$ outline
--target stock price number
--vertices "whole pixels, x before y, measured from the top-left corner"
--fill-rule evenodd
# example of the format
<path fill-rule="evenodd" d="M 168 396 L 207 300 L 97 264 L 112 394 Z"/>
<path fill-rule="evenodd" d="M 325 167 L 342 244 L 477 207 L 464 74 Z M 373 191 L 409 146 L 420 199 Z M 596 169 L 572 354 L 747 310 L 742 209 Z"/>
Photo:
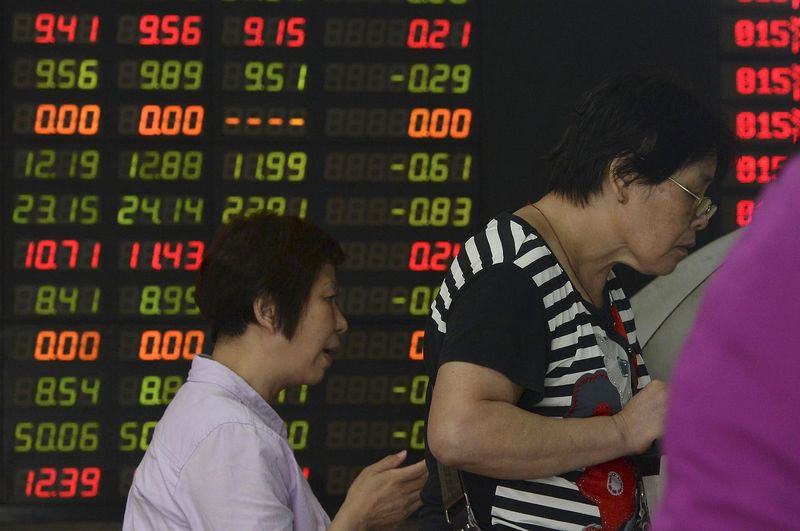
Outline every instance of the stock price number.
<path fill-rule="evenodd" d="M 441 183 L 448 182 L 462 183 L 470 180 L 472 173 L 472 155 L 465 153 L 433 152 L 392 153 L 378 152 L 329 152 L 324 159 L 323 178 L 328 181 L 343 182 L 383 182 Z"/>
<path fill-rule="evenodd" d="M 330 405 L 424 405 L 428 384 L 428 379 L 427 375 L 407 376 L 396 376 L 374 375 L 351 375 L 347 376 L 337 375 L 329 377 L 325 385 L 325 404 Z"/>
<path fill-rule="evenodd" d="M 305 179 L 308 160 L 308 154 L 303 151 L 256 151 L 240 152 L 224 152 L 222 174 L 224 180 L 270 182 L 299 182 Z"/>
<path fill-rule="evenodd" d="M 326 112 L 324 132 L 327 137 L 361 137 L 445 139 L 465 139 L 471 135 L 472 110 L 468 108 L 415 108 L 411 109 L 403 108 L 329 108 Z"/>
<path fill-rule="evenodd" d="M 118 351 L 118 357 L 122 360 L 137 360 L 149 362 L 173 362 L 190 361 L 204 350 L 205 342 L 205 334 L 204 330 L 158 329 L 138 329 L 124 328 L 120 333 L 120 341 Z"/>
<path fill-rule="evenodd" d="M 464 94 L 469 93 L 472 70 L 470 64 L 428 63 L 398 64 L 353 62 L 349 63 L 333 62 L 326 64 L 323 88 L 328 92 L 384 93 L 441 94 Z"/>
<path fill-rule="evenodd" d="M 426 227 L 465 227 L 469 225 L 471 216 L 472 198 L 464 196 L 451 197 L 369 197 L 335 196 L 327 198 L 325 209 L 325 223 L 329 226 L 397 226 Z"/>
<path fill-rule="evenodd" d="M 199 315 L 199 310 L 194 301 L 195 286 L 167 285 L 147 285 L 143 286 L 122 286 L 119 299 L 119 311 L 121 315 L 158 316 L 176 316 Z"/>
<path fill-rule="evenodd" d="M 14 287 L 14 301 L 13 306 L 15 315 L 58 316 L 74 316 L 97 315 L 100 310 L 102 289 L 98 286 L 90 285 L 19 285 Z"/>
<path fill-rule="evenodd" d="M 748 96 L 754 95 L 759 96 L 786 96 L 791 95 L 794 101 L 800 100 L 800 65 L 789 66 L 759 67 L 743 66 L 736 69 L 735 82 L 737 94 Z"/>
<path fill-rule="evenodd" d="M 308 71 L 307 63 L 266 62 L 254 61 L 244 62 L 228 62 L 224 64 L 221 85 L 223 91 L 270 92 L 301 92 L 305 90 Z"/>
<path fill-rule="evenodd" d="M 788 155 L 764 155 L 760 156 L 750 155 L 742 155 L 737 159 L 736 168 L 736 179 L 738 183 L 747 184 L 767 184 L 775 179 L 778 171 L 786 160 L 788 159 Z"/>
<path fill-rule="evenodd" d="M 304 219 L 308 209 L 308 202 L 307 198 L 301 197 L 290 197 L 276 196 L 272 197 L 250 196 L 227 196 L 225 199 L 225 205 L 221 217 L 221 222 L 227 224 L 233 219 L 244 216 L 245 217 L 258 212 L 271 211 L 280 215 L 294 215 Z"/>
<path fill-rule="evenodd" d="M 439 293 L 439 287 L 419 286 L 363 286 L 357 286 L 340 287 L 338 292 L 339 306 L 344 314 L 350 316 L 379 316 L 384 315 L 401 316 L 428 316 L 430 309 L 430 305 Z"/>
<path fill-rule="evenodd" d="M 203 152 L 198 150 L 181 151 L 177 150 L 145 150 L 143 151 L 124 151 L 120 153 L 119 164 L 119 177 L 123 179 L 176 181 L 177 180 L 197 181 L 202 177 L 204 156 Z"/>
<path fill-rule="evenodd" d="M 15 240 L 14 251 L 14 269 L 21 269 L 42 271 L 53 270 L 95 270 L 99 269 L 102 246 L 101 242 L 90 240 L 75 240 L 71 239 L 63 240 L 46 239 L 40 240 Z"/>
<path fill-rule="evenodd" d="M 121 423 L 119 433 L 119 442 L 118 449 L 123 452 L 143 452 L 147 450 L 157 423 L 156 420 L 142 422 L 136 421 L 126 421 Z"/>
<path fill-rule="evenodd" d="M 340 268 L 343 271 L 433 271 L 442 272 L 446 271 L 450 263 L 460 250 L 462 245 L 458 242 L 436 241 L 393 242 L 379 241 L 349 241 L 341 243 L 347 258 Z"/>
<path fill-rule="evenodd" d="M 385 330 L 374 330 L 350 330 L 342 339 L 342 346 L 340 350 L 339 357 L 346 360 L 402 360 L 421 361 L 423 357 L 423 348 L 424 330 L 411 331 L 406 329 L 389 331 Z"/>
<path fill-rule="evenodd" d="M 420 18 L 409 19 L 343 18 L 326 18 L 324 28 L 323 41 L 324 47 L 356 47 L 379 48 L 384 47 L 418 49 L 468 49 L 471 43 L 472 23 L 465 19 L 452 20 L 441 18 L 432 19 Z"/>
<path fill-rule="evenodd" d="M 238 46 L 243 45 L 247 47 L 277 47 L 298 48 L 304 45 L 306 38 L 305 25 L 307 20 L 303 17 L 274 17 L 266 18 L 258 16 L 251 16 L 246 18 L 236 17 L 224 17 L 221 41 L 224 46 Z"/>
<path fill-rule="evenodd" d="M 785 140 L 796 139 L 798 135 L 798 125 L 800 121 L 800 110 L 794 108 L 790 111 L 767 111 L 759 112 L 743 111 L 736 114 L 736 131 L 737 137 L 743 140 Z"/>
<path fill-rule="evenodd" d="M 423 420 L 409 421 L 371 421 L 356 420 L 352 421 L 328 421 L 326 432 L 325 445 L 326 450 L 381 450 L 385 449 L 398 450 L 406 448 L 413 450 L 424 450 L 425 446 L 424 439 L 425 433 Z"/>
<path fill-rule="evenodd" d="M 121 225 L 132 225 L 136 224 L 153 225 L 171 225 L 202 224 L 203 218 L 204 198 L 199 196 L 185 196 L 123 195 L 120 199 L 121 204 L 117 212 L 117 223 Z"/>
<path fill-rule="evenodd" d="M 166 14 L 161 15 L 151 14 L 144 14 L 140 15 L 123 15 L 118 18 L 117 42 L 121 44 L 136 44 L 142 46 L 197 46 L 201 44 L 203 29 L 203 18 L 198 15 L 190 15 Z"/>
<path fill-rule="evenodd" d="M 93 498 L 98 496 L 102 473 L 100 467 L 88 467 L 84 468 L 70 467 L 39 467 L 41 468 L 17 470 L 15 474 L 15 483 L 14 492 L 15 496 L 27 500 L 57 498 L 65 499 L 84 498 Z"/>
<path fill-rule="evenodd" d="M 122 135 L 153 136 L 198 136 L 202 134 L 205 114 L 205 107 L 201 105 L 167 105 L 147 104 L 142 106 L 128 105 L 120 106 L 119 112 L 118 133 Z"/>
<path fill-rule="evenodd" d="M 13 402 L 15 406 L 59 407 L 92 406 L 99 405 L 101 380 L 97 377 L 59 376 L 42 376 L 35 379 L 31 377 L 20 377 L 15 383 Z"/>
<path fill-rule="evenodd" d="M 39 58 L 35 59 L 24 58 L 15 60 L 13 75 L 13 86 L 18 89 L 59 90 L 95 90 L 98 86 L 99 61 L 95 59 L 57 58 Z"/>
<path fill-rule="evenodd" d="M 100 423 L 95 421 L 85 422 L 23 422 L 15 423 L 14 434 L 15 432 L 14 452 L 21 453 L 35 452 L 40 453 L 56 453 L 93 452 L 98 450 L 100 439 Z"/>
<path fill-rule="evenodd" d="M 202 89 L 204 66 L 204 62 L 200 60 L 168 60 L 150 59 L 136 60 L 120 60 L 118 68 L 117 85 L 119 89 L 126 90 L 161 91 L 196 91 Z"/>
<path fill-rule="evenodd" d="M 64 194 L 60 195 L 50 194 L 16 194 L 14 198 L 12 220 L 14 224 L 29 225 L 48 225 L 53 224 L 90 225 L 97 224 L 100 214 L 100 203 L 99 196 L 92 194 L 86 195 Z"/>
<path fill-rule="evenodd" d="M 101 123 L 101 107 L 96 104 L 50 103 L 40 103 L 35 106 L 31 104 L 22 104 L 14 105 L 13 110 L 14 119 L 12 129 L 13 134 L 27 135 L 32 133 L 36 135 L 83 136 L 92 136 L 98 134 Z"/>
<path fill-rule="evenodd" d="M 99 173 L 101 156 L 98 150 L 48 149 L 16 149 L 14 153 L 14 177 L 20 179 L 39 179 L 43 180 L 62 179 L 69 179 L 92 180 L 96 179 Z"/>
<path fill-rule="evenodd" d="M 14 14 L 12 29 L 12 42 L 43 44 L 59 44 L 63 43 L 78 44 L 93 44 L 97 42 L 100 25 L 100 17 L 92 14 L 73 14 L 46 12 L 34 13 L 24 12 Z"/>
<path fill-rule="evenodd" d="M 119 269 L 123 270 L 174 271 L 184 270 L 189 271 L 195 271 L 199 269 L 202 260 L 205 243 L 201 240 L 173 241 L 137 241 L 120 241 L 119 250 Z"/>
<path fill-rule="evenodd" d="M 165 376 L 157 375 L 146 375 L 144 376 L 125 376 L 121 379 L 119 395 L 119 404 L 123 406 L 166 406 L 171 402 L 184 381 L 184 376 L 172 375 Z"/>
<path fill-rule="evenodd" d="M 789 19 L 763 19 L 759 20 L 745 19 L 736 20 L 734 24 L 734 43 L 737 48 L 773 49 L 781 49 L 790 48 L 793 53 L 797 53 L 800 45 L 796 38 L 798 30 L 798 21 L 793 17 Z"/>
<path fill-rule="evenodd" d="M 32 327 L 24 327 L 12 334 L 13 359 L 40 362 L 73 362 L 77 361 L 88 362 L 98 361 L 102 334 L 96 330 L 56 330 L 48 329 L 42 330 Z"/>

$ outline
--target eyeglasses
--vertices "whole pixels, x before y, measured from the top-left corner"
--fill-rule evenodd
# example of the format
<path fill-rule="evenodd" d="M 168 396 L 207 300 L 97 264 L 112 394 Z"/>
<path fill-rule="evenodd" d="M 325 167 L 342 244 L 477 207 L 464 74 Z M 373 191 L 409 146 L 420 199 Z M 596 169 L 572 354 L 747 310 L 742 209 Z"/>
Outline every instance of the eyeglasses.
<path fill-rule="evenodd" d="M 668 179 L 694 198 L 696 200 L 695 211 L 695 217 L 698 218 L 704 217 L 709 221 L 716 212 L 718 208 L 715 204 L 713 204 L 710 198 L 699 196 L 680 183 L 672 177 L 668 177 Z"/>

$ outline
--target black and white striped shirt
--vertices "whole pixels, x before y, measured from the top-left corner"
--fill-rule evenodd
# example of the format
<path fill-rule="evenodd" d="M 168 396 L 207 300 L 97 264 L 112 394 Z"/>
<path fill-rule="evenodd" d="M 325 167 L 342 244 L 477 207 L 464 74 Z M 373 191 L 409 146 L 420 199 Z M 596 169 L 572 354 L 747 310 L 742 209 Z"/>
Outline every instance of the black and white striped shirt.
<path fill-rule="evenodd" d="M 606 287 L 606 309 L 597 309 L 583 300 L 543 239 L 525 220 L 511 214 L 502 214 L 488 223 L 485 229 L 468 240 L 452 264 L 432 305 L 425 340 L 425 362 L 433 387 L 438 366 L 448 361 L 466 361 L 495 369 L 526 390 L 517 406 L 538 414 L 556 418 L 593 416 L 599 403 L 607 403 L 613 414 L 622 408 L 618 392 L 607 376 L 603 350 L 599 347 L 597 337 L 607 337 L 632 353 L 634 389 L 640 389 L 650 381 L 637 343 L 635 326 L 630 304 L 611 271 Z M 479 522 L 484 528 L 521 529 L 581 529 L 602 524 L 599 507 L 583 495 L 575 483 L 585 471 L 577 470 L 549 478 L 532 480 L 499 480 L 471 474 L 462 474 Z M 430 477 L 422 494 L 426 506 L 441 504 L 435 461 L 428 451 Z M 618 312 L 619 322 L 615 330 L 612 311 Z M 619 333 L 622 325 L 626 335 Z"/>

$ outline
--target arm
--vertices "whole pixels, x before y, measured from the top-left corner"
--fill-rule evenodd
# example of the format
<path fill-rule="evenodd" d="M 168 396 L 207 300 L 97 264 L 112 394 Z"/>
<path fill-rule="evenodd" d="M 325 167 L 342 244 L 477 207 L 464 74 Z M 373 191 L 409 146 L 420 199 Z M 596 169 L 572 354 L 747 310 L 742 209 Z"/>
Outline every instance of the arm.
<path fill-rule="evenodd" d="M 581 419 L 553 419 L 525 411 L 515 405 L 523 389 L 495 370 L 464 362 L 448 362 L 440 367 L 433 392 L 428 425 L 428 445 L 434 456 L 444 464 L 477 474 L 508 479 L 529 479 L 545 477 L 608 461 L 621 456 L 644 451 L 661 432 L 665 386 L 660 382 L 654 381 L 632 399 L 621 413 L 612 417 L 596 417 Z"/>

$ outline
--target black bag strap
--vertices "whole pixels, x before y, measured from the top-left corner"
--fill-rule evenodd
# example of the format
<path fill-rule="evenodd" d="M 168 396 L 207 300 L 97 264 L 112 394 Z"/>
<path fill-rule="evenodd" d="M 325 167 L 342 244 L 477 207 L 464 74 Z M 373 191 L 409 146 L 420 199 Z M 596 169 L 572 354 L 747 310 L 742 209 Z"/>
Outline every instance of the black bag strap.
<path fill-rule="evenodd" d="M 468 530 L 481 531 L 474 516 L 460 473 L 457 469 L 445 466 L 437 461 L 437 466 L 444 510 L 446 519 L 454 531 L 464 531 Z"/>

